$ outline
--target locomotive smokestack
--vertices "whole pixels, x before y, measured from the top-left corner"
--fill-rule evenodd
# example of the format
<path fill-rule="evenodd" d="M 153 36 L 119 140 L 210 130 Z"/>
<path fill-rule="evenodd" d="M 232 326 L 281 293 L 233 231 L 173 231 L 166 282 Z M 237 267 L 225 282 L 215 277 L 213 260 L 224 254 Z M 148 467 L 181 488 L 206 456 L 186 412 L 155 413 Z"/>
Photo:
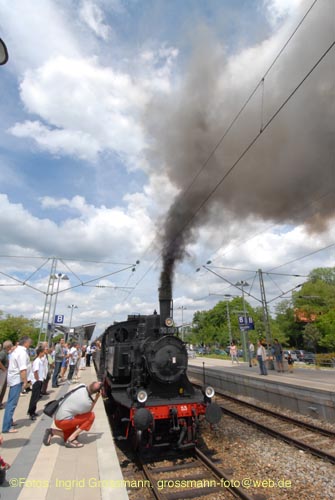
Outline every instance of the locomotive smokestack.
<path fill-rule="evenodd" d="M 172 292 L 171 275 L 163 270 L 161 274 L 160 286 L 159 291 L 160 315 L 160 326 L 164 328 L 166 318 L 171 317 L 172 305 Z"/>

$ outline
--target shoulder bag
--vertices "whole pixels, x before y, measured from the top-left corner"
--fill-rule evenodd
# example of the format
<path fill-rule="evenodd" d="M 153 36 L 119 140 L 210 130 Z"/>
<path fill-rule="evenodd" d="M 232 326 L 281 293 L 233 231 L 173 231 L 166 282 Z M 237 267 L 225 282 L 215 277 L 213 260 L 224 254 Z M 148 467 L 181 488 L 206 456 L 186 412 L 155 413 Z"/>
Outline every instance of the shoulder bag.
<path fill-rule="evenodd" d="M 70 391 L 60 398 L 58 399 L 52 400 L 46 404 L 43 410 L 43 413 L 48 416 L 51 417 L 55 414 L 59 407 L 68 396 L 69 396 L 79 389 L 83 387 L 86 387 L 83 384 Z"/>

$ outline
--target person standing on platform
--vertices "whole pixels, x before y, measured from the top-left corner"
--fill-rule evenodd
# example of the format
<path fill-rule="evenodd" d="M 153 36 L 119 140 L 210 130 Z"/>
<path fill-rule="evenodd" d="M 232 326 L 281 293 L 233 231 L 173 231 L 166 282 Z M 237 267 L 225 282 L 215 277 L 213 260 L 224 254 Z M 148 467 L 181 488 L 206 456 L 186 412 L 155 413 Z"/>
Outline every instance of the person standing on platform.
<path fill-rule="evenodd" d="M 78 359 L 78 352 L 77 345 L 74 343 L 72 343 L 69 352 L 69 371 L 67 379 L 69 381 L 71 381 L 73 377 L 77 363 Z"/>
<path fill-rule="evenodd" d="M 260 371 L 260 375 L 268 375 L 266 365 L 266 357 L 267 359 L 266 351 L 264 347 L 260 341 L 258 341 L 257 346 L 257 360 L 259 365 Z"/>
<path fill-rule="evenodd" d="M 65 376 L 68 369 L 69 359 L 69 345 L 68 343 L 64 343 L 63 349 L 64 357 L 62 363 L 60 372 L 61 382 L 64 382 L 65 380 Z"/>
<path fill-rule="evenodd" d="M 58 429 L 50 428 L 46 430 L 43 439 L 44 445 L 49 446 L 51 442 L 52 437 L 56 436 L 63 437 L 66 448 L 81 448 L 85 446 L 76 439 L 84 431 L 89 431 L 95 419 L 95 415 L 92 411 L 99 397 L 102 386 L 101 382 L 93 382 L 87 386 L 84 384 L 70 394 L 60 405 L 55 415 L 55 424 Z"/>
<path fill-rule="evenodd" d="M 239 362 L 237 354 L 237 347 L 234 341 L 232 341 L 230 347 L 230 354 L 232 362 L 232 364 L 233 364 L 235 360 L 238 365 L 239 363 Z"/>
<path fill-rule="evenodd" d="M 0 409 L 4 409 L 3 400 L 6 392 L 7 386 L 7 375 L 9 363 L 9 354 L 13 348 L 13 344 L 10 340 L 6 340 L 3 344 L 3 348 L 0 352 L 0 368 L 1 372 L 0 379 L 1 380 L 0 385 Z"/>
<path fill-rule="evenodd" d="M 90 367 L 91 358 L 92 354 L 90 345 L 87 345 L 86 350 L 86 367 Z"/>
<path fill-rule="evenodd" d="M 42 386 L 45 375 L 45 365 L 44 361 L 45 355 L 45 349 L 42 345 L 36 349 L 36 357 L 33 363 L 31 380 L 32 382 L 32 388 L 31 397 L 28 410 L 28 414 L 31 420 L 36 420 L 37 416 L 36 412 L 37 404 L 40 398 Z"/>
<path fill-rule="evenodd" d="M 54 365 L 54 361 L 51 354 L 52 353 L 52 349 L 48 347 L 48 342 L 43 342 L 42 345 L 44 349 L 45 356 L 46 357 L 42 358 L 44 364 L 44 368 L 45 374 L 41 390 L 41 395 L 47 395 L 49 394 L 47 390 L 48 388 L 48 384 L 52 376 L 53 369 Z"/>
<path fill-rule="evenodd" d="M 273 352 L 274 355 L 276 360 L 277 366 L 277 371 L 280 372 L 284 372 L 283 363 L 283 358 L 282 347 L 278 340 L 279 339 L 274 339 Z"/>
<path fill-rule="evenodd" d="M 82 348 L 82 351 L 80 361 L 80 370 L 85 370 L 86 364 L 86 346 L 85 344 Z"/>
<path fill-rule="evenodd" d="M 294 361 L 290 353 L 289 352 L 287 359 L 288 365 L 288 369 L 289 373 L 293 373 L 293 367 Z"/>
<path fill-rule="evenodd" d="M 55 349 L 55 364 L 52 381 L 52 387 L 54 388 L 58 387 L 58 376 L 60 372 L 63 360 L 65 355 L 64 352 L 64 339 L 61 339 L 59 343 L 56 344 Z"/>
<path fill-rule="evenodd" d="M 27 387 L 29 378 L 30 378 L 31 366 L 28 350 L 31 344 L 31 339 L 26 336 L 20 339 L 19 344 L 11 354 L 9 364 L 7 382 L 10 389 L 9 390 L 8 398 L 5 409 L 2 428 L 2 433 L 13 433 L 18 431 L 12 427 L 13 423 L 13 417 L 20 395 L 21 391 Z"/>
<path fill-rule="evenodd" d="M 248 344 L 248 351 L 249 367 L 252 367 L 254 358 L 254 354 L 255 348 L 252 342 L 249 339 Z"/>
<path fill-rule="evenodd" d="M 77 382 L 80 378 L 79 372 L 81 360 L 82 352 L 82 350 L 78 343 L 76 346 L 77 350 L 77 360 L 74 372 L 73 380 Z"/>

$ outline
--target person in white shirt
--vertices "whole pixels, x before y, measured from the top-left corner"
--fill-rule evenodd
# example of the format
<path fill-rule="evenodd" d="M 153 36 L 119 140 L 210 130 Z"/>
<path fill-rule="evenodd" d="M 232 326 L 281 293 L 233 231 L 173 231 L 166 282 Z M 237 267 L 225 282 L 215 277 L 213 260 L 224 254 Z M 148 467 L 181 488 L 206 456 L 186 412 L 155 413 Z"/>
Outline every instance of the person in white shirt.
<path fill-rule="evenodd" d="M 77 345 L 74 343 L 72 343 L 69 352 L 69 371 L 67 380 L 70 381 L 72 380 L 76 366 L 78 359 L 78 352 Z"/>
<path fill-rule="evenodd" d="M 255 348 L 252 342 L 250 341 L 248 341 L 248 353 L 249 367 L 252 367 L 254 360 L 254 354 Z M 256 364 L 257 366 L 257 363 Z"/>
<path fill-rule="evenodd" d="M 258 341 L 257 346 L 257 358 L 259 365 L 260 371 L 260 375 L 267 375 L 266 360 L 267 357 L 265 348 L 264 347 L 260 341 Z"/>
<path fill-rule="evenodd" d="M 13 433 L 18 431 L 12 427 L 13 423 L 13 417 L 20 395 L 21 391 L 27 387 L 29 378 L 30 378 L 31 366 L 28 350 L 31 344 L 31 339 L 27 336 L 20 338 L 19 345 L 12 352 L 10 357 L 7 378 L 7 383 L 9 387 L 9 392 L 4 415 L 2 429 L 2 433 Z"/>
<path fill-rule="evenodd" d="M 49 446 L 53 436 L 58 436 L 63 438 L 65 442 L 65 446 L 69 448 L 80 448 L 85 446 L 76 439 L 84 431 L 89 431 L 95 419 L 95 415 L 93 409 L 99 397 L 102 386 L 101 382 L 96 381 L 87 386 L 83 385 L 79 386 L 61 403 L 55 415 L 55 424 L 58 429 L 52 428 L 46 429 L 43 440 L 44 445 Z"/>
<path fill-rule="evenodd" d="M 31 380 L 32 384 L 32 390 L 31 397 L 28 410 L 28 414 L 31 420 L 36 420 L 38 415 L 36 413 L 37 403 L 40 398 L 41 389 L 45 375 L 45 363 L 44 365 L 45 350 L 43 346 L 39 346 L 36 351 L 36 357 L 33 363 Z"/>

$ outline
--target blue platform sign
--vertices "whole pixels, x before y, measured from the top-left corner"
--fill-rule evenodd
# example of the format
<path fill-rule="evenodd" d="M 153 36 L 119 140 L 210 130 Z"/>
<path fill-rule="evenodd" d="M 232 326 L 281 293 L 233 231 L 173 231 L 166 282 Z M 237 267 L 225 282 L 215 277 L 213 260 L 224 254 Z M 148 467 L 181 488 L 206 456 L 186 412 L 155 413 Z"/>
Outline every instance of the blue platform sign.
<path fill-rule="evenodd" d="M 55 315 L 55 318 L 54 323 L 57 324 L 63 324 L 64 320 L 64 315 Z"/>
<path fill-rule="evenodd" d="M 238 319 L 240 330 L 254 330 L 254 323 L 252 317 L 248 316 L 247 317 L 243 316 L 238 316 Z"/>

